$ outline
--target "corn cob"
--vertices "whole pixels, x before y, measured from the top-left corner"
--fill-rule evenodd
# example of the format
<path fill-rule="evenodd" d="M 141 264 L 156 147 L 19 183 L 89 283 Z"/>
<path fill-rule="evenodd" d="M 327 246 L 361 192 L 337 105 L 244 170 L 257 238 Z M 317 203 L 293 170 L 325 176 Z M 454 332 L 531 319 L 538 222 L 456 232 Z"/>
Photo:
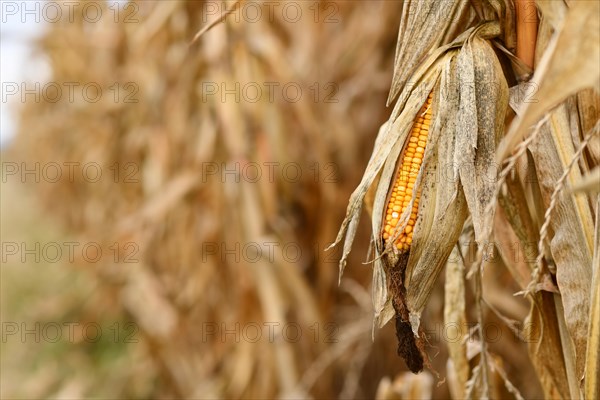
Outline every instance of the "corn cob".
<path fill-rule="evenodd" d="M 431 108 L 432 98 L 432 91 L 417 115 L 406 145 L 402 153 L 389 201 L 387 206 L 383 231 L 382 235 L 384 242 L 393 237 L 400 220 L 408 208 L 414 191 L 417 177 L 421 166 L 428 137 L 432 114 Z M 408 222 L 394 243 L 399 250 L 406 251 L 410 248 L 412 241 L 414 226 L 416 222 L 420 193 L 418 189 L 409 217 Z"/>

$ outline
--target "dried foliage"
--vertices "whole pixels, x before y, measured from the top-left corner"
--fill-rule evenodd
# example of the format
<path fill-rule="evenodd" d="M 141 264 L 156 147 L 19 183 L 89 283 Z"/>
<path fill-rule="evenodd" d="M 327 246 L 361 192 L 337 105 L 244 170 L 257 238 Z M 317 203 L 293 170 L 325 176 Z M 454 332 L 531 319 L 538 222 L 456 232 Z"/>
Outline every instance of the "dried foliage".
<path fill-rule="evenodd" d="M 76 237 L 101 242 L 104 249 L 121 245 L 120 260 L 93 266 L 100 292 L 116 301 L 140 327 L 148 350 L 144 356 L 161 379 L 144 396 L 192 398 L 359 398 L 398 399 L 439 397 L 470 398 L 598 398 L 600 357 L 600 199 L 598 194 L 600 89 L 600 2 L 535 1 L 533 25 L 523 26 L 523 7 L 532 1 L 488 0 L 406 0 L 402 2 L 337 2 L 336 24 L 305 18 L 292 25 L 279 14 L 251 23 L 234 20 L 235 12 L 208 19 L 204 1 L 138 1 L 140 23 L 89 24 L 82 19 L 52 26 L 38 46 L 48 56 L 54 82 L 97 82 L 107 94 L 115 82 L 134 82 L 136 103 L 109 100 L 64 105 L 47 101 L 26 103 L 12 157 L 27 162 L 94 162 L 119 178 L 91 182 L 80 177 L 34 185 L 43 203 Z M 411 249 L 403 252 L 381 238 L 389 191 L 416 115 L 432 92 L 432 125 L 416 184 L 421 193 Z M 222 96 L 222 89 L 264 82 L 297 83 L 305 95 L 293 102 L 261 96 L 258 102 Z M 237 325 L 273 326 L 275 340 L 226 340 L 220 330 Z M 339 279 L 335 270 L 338 254 L 324 252 L 343 218 L 334 246 L 340 243 Z M 400 345 L 397 350 L 413 373 L 428 368 L 417 376 L 407 373 L 395 352 L 392 317 Z M 280 340 L 291 323 L 303 333 L 297 341 Z M 251 182 L 240 171 L 259 165 L 263 177 Z M 137 263 L 127 263 L 127 243 L 134 243 Z M 292 261 L 282 249 L 291 244 L 301 254 Z M 281 170 L 291 164 L 301 173 L 293 180 Z M 314 15 L 314 3 L 299 2 L 305 15 Z M 359 224 L 364 208 L 370 214 L 371 228 Z M 407 214 L 400 219 L 397 234 L 407 225 Z M 217 334 L 207 334 L 207 323 L 217 327 Z M 442 338 L 428 334 L 441 326 Z M 325 102 L 332 88 L 336 103 Z M 271 180 L 268 165 L 278 165 Z M 490 339 L 489 325 L 500 333 Z M 330 3 L 319 3 L 323 15 Z M 351 276 L 341 279 L 347 264 Z"/>
<path fill-rule="evenodd" d="M 333 236 L 350 191 L 362 171 L 375 131 L 389 113 L 384 107 L 392 71 L 400 2 L 382 2 L 374 6 L 352 2 L 331 5 L 297 1 L 303 17 L 292 23 L 278 6 L 270 19 L 269 4 L 261 6 L 263 18 L 249 22 L 242 8 L 191 43 L 195 35 L 215 17 L 212 7 L 226 4 L 197 1 L 138 1 L 134 24 L 107 18 L 92 24 L 83 19 L 80 7 L 73 11 L 76 21 L 52 24 L 38 47 L 48 57 L 54 82 L 97 82 L 104 93 L 100 102 L 31 102 L 24 105 L 20 130 L 13 150 L 14 159 L 28 163 L 97 163 L 105 177 L 93 182 L 78 173 L 55 182 L 41 182 L 33 186 L 49 210 L 80 240 L 100 242 L 105 254 L 114 254 L 114 243 L 121 245 L 119 263 L 81 264 L 94 271 L 107 299 L 117 297 L 148 343 L 148 357 L 160 372 L 161 380 L 148 396 L 199 398 L 270 398 L 287 395 L 329 397 L 344 392 L 346 397 L 374 395 L 379 379 L 357 381 L 371 351 L 369 308 L 337 288 L 336 255 L 322 252 Z M 234 91 L 235 86 L 258 85 L 263 91 L 258 101 L 250 101 L 241 90 L 224 96 L 224 90 Z M 380 360 L 379 375 L 396 366 L 393 351 Z M 368 286 L 368 270 L 356 272 L 355 279 Z M 253 336 L 257 325 L 262 339 L 254 343 L 241 335 Z M 113 100 L 115 82 L 120 85 L 119 101 Z M 301 87 L 302 97 L 296 101 L 294 87 Z M 285 84 L 291 84 L 288 94 L 281 91 Z M 271 100 L 267 83 L 274 83 Z M 334 376 L 350 375 L 340 383 Z M 106 3 L 105 15 L 113 16 Z"/>
<path fill-rule="evenodd" d="M 517 116 L 510 125 L 508 83 L 522 79 L 522 63 L 531 64 L 525 44 L 535 45 L 530 28 L 517 30 L 520 53 L 525 59 L 511 70 L 500 51 L 511 50 L 506 29 L 511 14 L 499 12 L 501 2 L 478 2 L 479 18 L 492 8 L 496 11 L 491 20 L 458 15 L 452 21 L 472 21 L 455 40 L 440 40 L 455 29 L 449 21 L 435 23 L 431 11 L 445 8 L 433 1 L 409 1 L 405 8 L 413 11 L 402 21 L 397 50 L 395 72 L 389 99 L 399 96 L 389 121 L 382 126 L 375 148 L 360 185 L 351 196 L 346 217 L 334 244 L 345 242 L 340 268 L 341 275 L 353 242 L 366 193 L 375 185 L 371 201 L 374 254 L 373 299 L 376 325 L 382 327 L 395 315 L 399 354 L 414 373 L 429 363 L 425 348 L 426 335 L 421 326 L 421 315 L 444 265 L 450 274 L 455 264 L 446 262 L 460 235 L 467 217 L 478 250 L 467 277 L 473 281 L 480 361 L 470 369 L 465 359 L 465 348 L 450 346 L 453 394 L 458 397 L 494 397 L 493 373 L 499 373 L 509 393 L 522 397 L 497 364 L 497 357 L 489 351 L 483 332 L 486 288 L 482 284 L 488 250 L 515 234 L 524 247 L 534 238 L 538 240 L 536 263 L 507 266 L 531 302 L 528 332 L 536 339 L 529 342 L 532 358 L 547 397 L 597 398 L 597 368 L 598 346 L 594 336 L 594 297 L 591 285 L 597 265 L 593 267 L 594 197 L 564 193 L 565 182 L 572 186 L 583 178 L 598 161 L 583 158 L 585 147 L 598 136 L 597 110 L 600 73 L 600 7 L 597 2 L 582 2 L 562 8 L 541 3 L 542 16 L 533 78 L 512 90 L 511 104 Z M 382 240 L 382 219 L 403 149 L 408 146 L 408 135 L 423 99 L 432 89 L 434 93 L 432 128 L 411 201 L 421 192 L 413 242 L 407 251 Z M 464 296 L 461 273 L 448 275 L 445 322 L 464 324 L 464 302 L 452 296 Z M 507 182 L 518 160 L 533 172 L 534 180 Z M 522 232 L 494 224 L 498 204 L 504 208 L 504 221 Z M 388 234 L 397 237 L 406 225 L 412 205 L 400 217 L 400 226 Z M 539 345 L 551 334 L 556 340 L 541 352 Z M 529 139 L 520 143 L 532 125 L 543 117 Z M 453 9 L 471 11 L 465 2 L 452 2 Z M 572 96 L 590 88 L 597 91 L 579 99 Z M 498 176 L 489 173 L 496 160 L 502 167 Z M 536 89 L 532 98 L 523 96 L 526 86 Z M 425 40 L 415 43 L 412 32 L 421 33 Z M 507 133 L 500 148 L 496 147 L 506 129 Z M 513 264 L 511 258 L 503 255 L 504 264 Z M 414 27 L 410 34 L 403 34 L 406 26 Z M 548 30 L 546 17 L 555 24 Z M 552 297 L 544 296 L 544 291 L 557 293 Z M 440 172 L 451 170 L 449 175 L 440 176 Z M 530 268 L 531 281 L 526 280 Z"/>

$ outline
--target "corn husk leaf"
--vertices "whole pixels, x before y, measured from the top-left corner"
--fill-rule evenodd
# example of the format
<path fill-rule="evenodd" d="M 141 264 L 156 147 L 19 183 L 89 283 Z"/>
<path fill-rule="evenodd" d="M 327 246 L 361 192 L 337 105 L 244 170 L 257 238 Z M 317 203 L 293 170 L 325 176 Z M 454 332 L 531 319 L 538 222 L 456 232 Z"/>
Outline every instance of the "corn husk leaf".
<path fill-rule="evenodd" d="M 406 106 L 411 108 L 407 119 L 400 119 L 400 117 L 394 122 L 394 126 L 404 126 L 403 130 L 399 137 L 399 139 L 391 150 L 382 172 L 381 178 L 377 187 L 373 209 L 372 221 L 373 237 L 379 238 L 381 234 L 381 229 L 387 197 L 397 166 L 397 160 L 404 146 L 404 143 L 414 122 L 414 117 L 423 103 L 423 93 L 429 93 L 433 87 L 434 81 L 439 73 L 439 69 L 434 69 L 427 79 L 431 82 L 426 83 L 423 91 L 416 91 Z M 382 277 L 374 278 L 374 283 L 377 282 L 379 286 L 385 284 L 386 287 L 376 286 L 373 287 L 373 296 L 375 311 L 375 315 L 374 326 L 381 327 L 387 323 L 394 314 L 394 311 L 387 291 L 387 279 L 384 272 Z M 378 239 L 376 243 L 376 257 L 374 263 L 374 268 L 378 274 L 385 270 L 383 265 L 383 261 L 379 255 L 383 253 L 382 244 Z"/>
<path fill-rule="evenodd" d="M 397 140 L 402 137 L 406 138 L 413 122 L 413 118 L 421 107 L 439 74 L 440 67 L 449 55 L 445 55 L 449 50 L 462 46 L 467 39 L 476 31 L 481 38 L 491 38 L 497 36 L 500 32 L 500 28 L 497 22 L 487 22 L 464 32 L 454 41 L 435 50 L 415 71 L 411 79 L 412 84 L 404 87 L 394 107 L 385 128 L 380 130 L 371 156 L 360 183 L 350 197 L 345 217 L 341 225 L 335 240 L 327 249 L 331 249 L 344 240 L 343 250 L 339 265 L 340 279 L 343 272 L 352 246 L 365 197 L 371 185 L 375 180 L 384 164 Z M 375 205 L 372 214 L 378 214 Z M 374 201 L 377 202 L 379 193 Z M 385 180 L 380 178 L 380 182 Z M 389 186 L 389 182 L 384 184 Z"/>
<path fill-rule="evenodd" d="M 457 149 L 457 140 L 454 131 L 455 118 L 458 107 L 455 96 L 449 96 L 447 101 L 435 102 L 441 95 L 434 93 L 434 117 L 430 132 L 430 141 L 425 151 L 423 163 L 421 194 L 417 219 L 414 230 L 413 240 L 406 269 L 405 287 L 407 291 L 406 300 L 409 309 L 413 332 L 417 334 L 420 323 L 420 316 L 438 276 L 460 234 L 467 212 L 467 207 L 463 191 L 456 176 L 445 176 L 440 179 L 440 171 L 444 171 L 448 165 L 452 165 L 454 154 Z M 442 93 L 450 93 L 458 88 L 452 82 L 457 71 L 455 58 L 448 60 L 441 78 L 440 85 Z"/>
<path fill-rule="evenodd" d="M 426 372 L 416 375 L 405 372 L 397 376 L 393 382 L 387 377 L 380 381 L 375 397 L 376 400 L 400 400 L 423 399 L 432 398 L 434 379 L 431 374 Z"/>
<path fill-rule="evenodd" d="M 341 279 L 356 233 L 364 199 L 370 187 L 378 175 L 381 169 L 393 150 L 399 152 L 397 143 L 402 143 L 410 131 L 414 118 L 424 101 L 420 87 L 416 86 L 413 90 L 408 92 L 404 107 L 400 113 L 398 103 L 388 123 L 381 128 L 375 143 L 373 152 L 361 181 L 350 197 L 345 219 L 342 223 L 336 239 L 329 249 L 344 240 L 343 252 L 339 267 L 339 278 Z M 437 71 L 435 69 L 422 79 L 429 87 L 433 86 L 433 80 Z M 378 215 L 379 193 L 376 193 L 373 215 Z M 398 113 L 397 118 L 393 118 L 395 113 Z M 380 185 L 385 180 L 381 178 Z"/>
<path fill-rule="evenodd" d="M 387 103 L 391 104 L 398 94 L 405 86 L 408 80 L 431 52 L 431 49 L 436 49 L 441 46 L 448 31 L 453 31 L 451 25 L 458 25 L 462 16 L 468 11 L 469 1 L 465 0 L 446 2 L 441 2 L 437 0 L 406 0 L 403 5 L 394 65 L 394 74 Z"/>
<path fill-rule="evenodd" d="M 472 215 L 477 241 L 484 238 L 484 226 L 489 216 L 484 212 L 494 193 L 495 179 L 489 176 L 489 168 L 492 163 L 498 139 L 504 129 L 504 122 L 508 101 L 508 89 L 495 54 L 491 47 L 474 33 L 449 65 L 448 74 L 442 76 L 442 90 L 447 96 L 437 111 L 438 118 L 432 128 L 432 141 L 437 140 L 436 129 L 444 128 L 444 133 L 440 136 L 438 170 L 448 172 L 448 166 L 454 166 L 451 176 L 446 175 L 429 187 L 426 178 L 419 214 L 430 218 L 431 224 L 416 224 L 412 247 L 407 267 L 407 304 L 411 313 L 411 321 L 415 334 L 418 329 L 420 316 L 437 277 L 461 231 L 466 214 L 465 204 Z M 436 211 L 420 209 L 426 205 L 430 196 L 436 200 Z M 426 153 L 424 165 L 428 166 Z M 437 147 L 433 141 L 432 148 Z"/>
<path fill-rule="evenodd" d="M 493 221 L 493 215 L 487 215 L 486 209 L 495 192 L 496 180 L 496 171 L 492 169 L 496 146 L 504 130 L 504 121 L 508 103 L 508 88 L 502 69 L 494 52 L 488 42 L 475 36 L 467 42 L 457 58 L 460 79 L 453 83 L 460 88 L 460 105 L 457 115 L 456 135 L 457 139 L 457 148 L 453 164 L 457 170 L 464 190 L 475 231 L 475 238 L 480 244 L 484 239 L 484 227 L 487 221 Z"/>

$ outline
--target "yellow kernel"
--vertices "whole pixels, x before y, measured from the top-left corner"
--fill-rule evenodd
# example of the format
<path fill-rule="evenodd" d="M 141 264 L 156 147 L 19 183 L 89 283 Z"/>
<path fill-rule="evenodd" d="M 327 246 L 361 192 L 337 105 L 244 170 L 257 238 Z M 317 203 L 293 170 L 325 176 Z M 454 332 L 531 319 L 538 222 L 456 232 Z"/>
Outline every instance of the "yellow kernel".
<path fill-rule="evenodd" d="M 398 170 L 394 181 L 386 211 L 384 231 L 381 236 L 387 241 L 395 235 L 394 245 L 401 251 L 408 251 L 412 242 L 412 237 L 417 219 L 418 205 L 420 197 L 420 191 L 416 184 L 423 160 L 424 152 L 427 144 L 432 116 L 432 92 L 416 116 L 404 149 L 400 157 Z M 405 225 L 402 231 L 398 231 L 398 225 L 402 216 Z"/>

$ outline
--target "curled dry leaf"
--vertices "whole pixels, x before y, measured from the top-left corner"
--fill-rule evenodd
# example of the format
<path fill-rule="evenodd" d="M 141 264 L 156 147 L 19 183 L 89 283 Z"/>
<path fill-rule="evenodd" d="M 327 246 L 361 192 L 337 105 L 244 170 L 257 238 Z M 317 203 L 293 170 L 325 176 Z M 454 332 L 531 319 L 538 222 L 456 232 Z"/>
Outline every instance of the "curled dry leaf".
<path fill-rule="evenodd" d="M 548 45 L 548 49 L 544 54 L 530 83 L 536 90 L 534 101 L 524 103 L 517 119 L 511 127 L 498 152 L 497 161 L 501 162 L 512 150 L 517 143 L 526 135 L 527 129 L 539 119 L 546 112 L 557 105 L 571 95 L 583 89 L 594 88 L 600 92 L 600 33 L 600 2 L 596 1 L 573 2 L 564 19 L 559 23 L 558 32 Z"/>

